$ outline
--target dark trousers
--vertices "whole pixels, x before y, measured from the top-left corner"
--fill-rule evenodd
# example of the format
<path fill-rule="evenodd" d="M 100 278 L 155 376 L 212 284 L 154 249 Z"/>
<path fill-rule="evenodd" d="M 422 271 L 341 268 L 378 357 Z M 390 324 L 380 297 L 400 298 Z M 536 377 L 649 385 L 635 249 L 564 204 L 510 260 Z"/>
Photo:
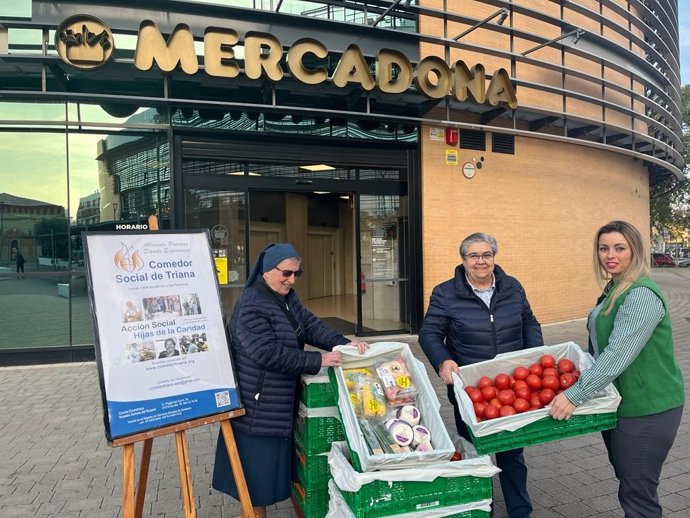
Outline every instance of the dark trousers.
<path fill-rule="evenodd" d="M 523 448 L 496 453 L 496 464 L 501 470 L 499 478 L 509 518 L 529 518 L 533 508 L 527 489 L 527 469 L 523 454 Z M 459 434 L 467 440 L 471 440 L 465 424 L 462 420 L 455 399 L 451 398 L 451 403 L 453 404 L 456 427 Z"/>
<path fill-rule="evenodd" d="M 657 491 L 662 467 L 675 439 L 682 415 L 683 406 L 657 414 L 633 418 L 619 417 L 617 428 L 602 432 L 609 458 L 619 482 L 618 496 L 625 518 L 662 518 L 662 512 Z"/>

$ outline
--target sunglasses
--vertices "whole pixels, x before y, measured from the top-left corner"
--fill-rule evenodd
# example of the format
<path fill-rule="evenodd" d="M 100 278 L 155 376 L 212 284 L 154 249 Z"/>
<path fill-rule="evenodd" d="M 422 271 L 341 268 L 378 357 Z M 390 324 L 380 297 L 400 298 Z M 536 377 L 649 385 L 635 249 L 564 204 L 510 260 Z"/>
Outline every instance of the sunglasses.
<path fill-rule="evenodd" d="M 303 275 L 303 270 L 298 270 L 294 271 L 290 270 L 282 270 L 279 268 L 275 267 L 275 269 L 282 273 L 282 276 L 287 279 L 288 278 L 293 275 L 297 278 L 301 277 L 302 273 Z"/>

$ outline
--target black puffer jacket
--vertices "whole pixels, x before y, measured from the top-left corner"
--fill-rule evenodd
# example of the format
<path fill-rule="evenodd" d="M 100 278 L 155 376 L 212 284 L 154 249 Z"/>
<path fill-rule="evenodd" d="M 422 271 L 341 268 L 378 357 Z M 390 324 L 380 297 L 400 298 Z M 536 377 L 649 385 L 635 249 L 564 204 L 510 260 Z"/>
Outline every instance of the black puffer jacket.
<path fill-rule="evenodd" d="M 277 295 L 259 278 L 253 285 L 245 289 L 236 303 L 232 317 L 228 326 L 231 339 L 231 348 L 240 396 L 246 415 L 232 420 L 236 430 L 252 435 L 290 437 L 292 433 L 295 393 L 300 374 L 317 374 L 321 366 L 321 353 L 313 351 L 304 351 L 304 342 L 325 350 L 350 342 L 344 336 L 331 329 L 305 308 L 293 290 L 284 298 Z M 287 304 L 303 331 L 303 341 L 299 341 L 288 318 L 279 305 L 281 301 Z"/>
<path fill-rule="evenodd" d="M 435 286 L 430 299 L 430 303 L 419 336 L 420 344 L 433 368 L 437 370 L 443 361 L 451 359 L 461 366 L 494 358 L 498 354 L 544 345 L 540 325 L 531 309 L 522 285 L 514 278 L 508 275 L 497 265 L 494 270 L 495 290 L 489 307 L 474 293 L 467 282 L 464 266 L 460 265 L 456 268 L 454 278 Z"/>

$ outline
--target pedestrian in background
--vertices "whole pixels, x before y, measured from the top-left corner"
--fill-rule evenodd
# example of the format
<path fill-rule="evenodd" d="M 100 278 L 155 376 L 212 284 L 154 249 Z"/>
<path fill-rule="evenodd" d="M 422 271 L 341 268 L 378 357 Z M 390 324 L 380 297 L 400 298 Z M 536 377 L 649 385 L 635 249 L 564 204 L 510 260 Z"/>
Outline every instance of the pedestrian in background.
<path fill-rule="evenodd" d="M 448 398 L 453 406 L 456 425 L 459 434 L 467 439 L 471 438 L 460 415 L 453 390 L 452 374 L 458 372 L 459 367 L 491 359 L 499 354 L 543 345 L 541 327 L 533 313 L 522 285 L 514 278 L 506 274 L 495 262 L 498 247 L 495 238 L 485 233 L 475 233 L 465 238 L 460 245 L 461 264 L 456 267 L 454 277 L 436 286 L 432 293 L 428 309 L 419 334 L 419 342 L 432 366 L 447 385 Z M 527 468 L 524 461 L 523 448 L 496 453 L 496 463 L 501 470 L 499 477 L 509 518 L 528 518 L 533 509 L 527 489 Z"/>
<path fill-rule="evenodd" d="M 233 429 L 248 489 L 256 516 L 266 518 L 266 507 L 289 498 L 293 472 L 293 426 L 299 401 L 298 385 L 301 374 L 317 374 L 322 367 L 342 366 L 342 353 L 332 351 L 333 347 L 350 343 L 362 352 L 369 346 L 366 342 L 352 342 L 329 327 L 304 307 L 292 287 L 301 274 L 301 259 L 293 245 L 274 242 L 261 251 L 234 309 L 228 328 L 240 397 L 246 414 L 233 420 Z M 224 440 L 219 434 L 212 485 L 216 489 L 239 499 Z M 305 344 L 310 344 L 325 351 L 304 351 Z"/>
<path fill-rule="evenodd" d="M 25 279 L 24 271 L 25 259 L 21 251 L 17 250 L 16 255 L 16 267 L 17 279 L 21 278 L 20 277 L 20 270 L 21 272 L 21 277 Z"/>
<path fill-rule="evenodd" d="M 648 255 L 645 251 L 641 234 L 633 225 L 624 221 L 612 221 L 598 230 L 594 242 L 594 257 L 595 273 L 604 289 L 587 321 L 590 352 L 596 359 L 592 368 L 582 372 L 578 381 L 552 401 L 550 413 L 555 419 L 569 419 L 576 407 L 593 398 L 600 389 L 613 382 L 622 397 L 618 410 L 618 421 L 615 429 L 602 432 L 609 458 L 619 482 L 618 497 L 626 518 L 661 518 L 662 512 L 657 491 L 662 467 L 675 439 L 680 423 L 685 399 L 683 378 L 675 357 L 670 316 L 665 298 L 659 287 L 649 276 Z"/>

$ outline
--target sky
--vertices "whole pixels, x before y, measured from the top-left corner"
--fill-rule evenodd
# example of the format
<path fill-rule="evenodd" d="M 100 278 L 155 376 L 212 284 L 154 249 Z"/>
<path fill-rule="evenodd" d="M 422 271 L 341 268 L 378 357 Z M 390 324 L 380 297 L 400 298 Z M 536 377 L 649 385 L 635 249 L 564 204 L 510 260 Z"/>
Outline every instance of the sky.
<path fill-rule="evenodd" d="M 690 84 L 690 0 L 679 0 L 679 22 L 680 50 L 681 58 L 680 62 L 681 72 L 681 85 L 685 85 Z"/>

